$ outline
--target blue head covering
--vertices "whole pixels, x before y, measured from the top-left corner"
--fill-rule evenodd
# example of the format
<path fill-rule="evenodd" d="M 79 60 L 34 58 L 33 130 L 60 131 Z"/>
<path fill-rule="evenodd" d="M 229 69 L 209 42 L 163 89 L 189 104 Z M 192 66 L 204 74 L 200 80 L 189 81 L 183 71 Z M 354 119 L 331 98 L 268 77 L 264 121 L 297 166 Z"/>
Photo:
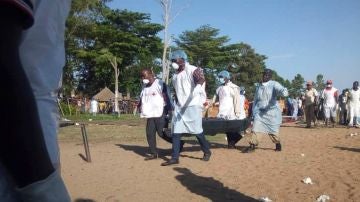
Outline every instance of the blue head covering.
<path fill-rule="evenodd" d="M 175 60 L 179 58 L 181 58 L 185 60 L 186 61 L 187 61 L 187 57 L 186 53 L 182 50 L 175 50 L 177 51 L 173 51 L 171 54 L 170 60 Z"/>
<path fill-rule="evenodd" d="M 228 71 L 225 70 L 221 71 L 218 75 L 218 77 L 222 77 L 225 78 L 230 79 L 230 73 Z"/>

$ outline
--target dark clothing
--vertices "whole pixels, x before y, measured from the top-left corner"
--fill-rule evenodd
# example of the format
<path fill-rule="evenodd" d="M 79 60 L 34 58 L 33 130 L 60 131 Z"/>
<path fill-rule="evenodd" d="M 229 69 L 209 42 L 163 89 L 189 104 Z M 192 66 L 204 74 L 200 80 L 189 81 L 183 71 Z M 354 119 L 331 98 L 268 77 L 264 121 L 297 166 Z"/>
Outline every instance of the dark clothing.
<path fill-rule="evenodd" d="M 173 149 L 172 159 L 179 159 L 180 151 L 181 143 L 180 145 L 181 137 L 182 133 L 174 133 L 173 132 L 172 137 L 173 135 L 172 140 L 173 141 L 172 148 L 173 146 L 172 151 Z M 210 146 L 209 142 L 205 139 L 205 135 L 202 133 L 198 134 L 195 134 L 196 137 L 200 145 L 201 149 L 204 153 L 205 154 L 211 154 L 210 147 Z"/>
<path fill-rule="evenodd" d="M 315 105 L 311 104 L 307 106 L 305 106 L 305 108 L 306 122 L 306 126 L 309 127 L 311 126 L 311 122 L 312 120 L 315 125 L 316 121 L 315 110 Z"/>
<path fill-rule="evenodd" d="M 229 147 L 230 146 L 235 146 L 235 145 L 242 137 L 240 133 L 235 133 L 237 132 L 229 133 L 231 132 L 227 133 L 226 134 Z"/>
<path fill-rule="evenodd" d="M 27 77 L 21 63 L 19 55 L 19 46 L 24 25 L 22 19 L 13 4 L 5 5 L 10 1 L 0 2 L 0 26 L 3 30 L 0 33 L 0 80 L 1 92 L 11 99 L 0 99 L 1 108 L 0 113 L 5 118 L 0 124 L 1 131 L 0 134 L 0 163 L 5 167 L 15 183 L 19 187 L 23 187 L 37 181 L 43 180 L 48 176 L 55 171 L 52 165 L 45 145 L 43 133 L 41 127 L 34 95 Z M 18 3 L 21 1 L 15 1 L 12 3 Z"/>
<path fill-rule="evenodd" d="M 340 116 L 339 118 L 340 124 L 345 125 L 347 125 L 348 122 L 347 117 L 347 112 L 348 114 L 346 106 L 347 102 L 347 96 L 345 94 L 341 94 L 338 99 L 339 106 L 340 110 Z"/>
<path fill-rule="evenodd" d="M 166 141 L 170 143 L 172 143 L 172 138 L 167 136 L 164 132 L 164 128 L 167 128 L 167 122 L 165 118 L 165 114 L 164 113 L 161 117 L 153 118 L 148 118 L 147 120 L 146 131 L 146 135 L 149 146 L 150 152 L 152 154 L 157 154 L 156 139 L 156 131 L 160 137 Z"/>
<path fill-rule="evenodd" d="M 0 0 L 0 7 L 2 7 L 3 11 L 1 12 L 10 12 L 16 15 L 6 15 L 8 14 L 2 15 L 2 17 L 6 17 L 2 19 L 10 20 L 8 19 L 12 18 L 12 20 L 16 20 L 21 25 L 23 29 L 26 29 L 32 26 L 34 22 L 33 11 L 33 6 L 30 0 L 8 0 L 4 1 Z"/>
<path fill-rule="evenodd" d="M 347 120 L 348 112 L 346 108 L 340 108 L 340 119 L 339 117 L 340 124 L 345 125 L 347 125 L 349 121 Z"/>

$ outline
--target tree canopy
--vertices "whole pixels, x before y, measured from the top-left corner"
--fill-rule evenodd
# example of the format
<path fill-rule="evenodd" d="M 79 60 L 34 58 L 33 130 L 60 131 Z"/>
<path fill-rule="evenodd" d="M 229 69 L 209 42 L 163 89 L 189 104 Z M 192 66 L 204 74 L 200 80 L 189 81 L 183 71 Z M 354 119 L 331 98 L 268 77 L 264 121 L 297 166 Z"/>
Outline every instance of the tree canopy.
<path fill-rule="evenodd" d="M 120 72 L 119 80 L 120 84 L 120 91 L 135 93 L 140 89 L 139 72 L 141 67 L 159 67 L 155 59 L 160 57 L 162 45 L 161 40 L 157 35 L 163 28 L 160 24 L 150 23 L 150 16 L 147 14 L 125 10 L 113 10 L 107 7 L 104 1 L 88 1 L 84 2 L 80 0 L 75 2 L 70 16 L 67 22 L 67 33 L 66 38 L 67 54 L 67 65 L 65 69 L 66 88 L 76 88 L 86 94 L 91 95 L 95 93 L 106 86 L 114 90 L 114 72 L 108 59 L 116 57 Z"/>
<path fill-rule="evenodd" d="M 74 0 L 66 26 L 65 44 L 66 48 L 66 65 L 63 78 L 63 92 L 68 95 L 74 89 L 88 96 L 92 96 L 105 86 L 114 91 L 116 78 L 116 68 L 119 68 L 118 77 L 119 91 L 123 93 L 128 92 L 135 96 L 139 94 L 141 85 L 139 77 L 139 73 L 142 68 L 151 68 L 156 73 L 160 73 L 164 43 L 158 35 L 164 29 L 163 25 L 151 22 L 151 18 L 149 14 L 125 10 L 111 9 L 106 4 L 112 0 Z M 267 57 L 257 52 L 250 45 L 243 42 L 230 43 L 231 39 L 227 36 L 220 36 L 220 30 L 209 25 L 204 25 L 194 30 L 184 30 L 175 40 L 176 46 L 168 49 L 183 49 L 188 54 L 189 62 L 204 69 L 207 83 L 207 92 L 209 97 L 213 95 L 218 85 L 217 80 L 217 73 L 222 70 L 228 70 L 231 74 L 231 80 L 236 84 L 246 89 L 248 99 L 252 98 L 256 82 L 261 81 L 263 69 L 267 68 L 265 62 Z M 299 73 L 290 81 L 284 79 L 275 71 L 272 78 L 289 89 L 290 95 L 297 96 L 304 90 L 304 78 Z M 319 74 L 316 79 L 316 86 L 318 90 L 324 87 L 323 75 Z"/>

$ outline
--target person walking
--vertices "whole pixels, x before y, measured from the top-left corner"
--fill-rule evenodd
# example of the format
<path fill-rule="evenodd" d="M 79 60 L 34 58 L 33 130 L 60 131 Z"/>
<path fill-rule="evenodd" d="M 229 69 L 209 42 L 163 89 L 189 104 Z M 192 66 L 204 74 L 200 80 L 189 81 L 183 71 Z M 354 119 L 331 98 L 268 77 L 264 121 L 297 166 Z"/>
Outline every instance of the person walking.
<path fill-rule="evenodd" d="M 314 124 L 314 126 L 316 126 L 315 107 L 317 104 L 318 97 L 318 93 L 316 89 L 314 88 L 313 87 L 313 82 L 311 81 L 307 81 L 306 86 L 305 94 L 304 96 L 305 100 L 304 102 L 305 108 L 306 124 L 306 128 L 311 128 L 311 122 L 315 123 Z"/>
<path fill-rule="evenodd" d="M 138 108 L 140 112 L 140 118 L 147 118 L 146 131 L 146 136 L 150 151 L 150 155 L 145 158 L 145 160 L 152 160 L 158 158 L 158 153 L 156 145 L 156 132 L 161 138 L 170 143 L 172 143 L 172 138 L 166 135 L 164 129 L 167 124 L 166 121 L 166 116 L 169 116 L 173 108 L 171 103 L 169 94 L 168 89 L 166 84 L 160 80 L 155 78 L 153 73 L 152 73 L 151 69 L 143 69 L 141 72 L 141 78 L 143 86 L 140 96 L 140 101 L 138 105 Z M 180 149 L 181 151 L 184 144 L 184 141 L 181 141 Z"/>
<path fill-rule="evenodd" d="M 326 126 L 329 126 L 329 121 L 331 121 L 332 125 L 332 127 L 335 127 L 335 122 L 337 115 L 338 94 L 338 90 L 334 87 L 333 88 L 333 84 L 332 80 L 327 80 L 326 84 L 326 88 L 322 91 L 320 98 L 321 99 L 322 99 L 324 109 L 325 123 Z"/>
<path fill-rule="evenodd" d="M 357 128 L 360 126 L 360 122 L 359 124 L 358 119 L 360 116 L 360 96 L 359 83 L 358 81 L 354 81 L 353 83 L 353 87 L 349 92 L 348 96 L 349 100 L 349 108 L 350 114 L 349 127 L 353 127 L 353 126 Z"/>
<path fill-rule="evenodd" d="M 199 143 L 204 154 L 202 158 L 203 161 L 209 161 L 211 155 L 210 146 L 204 135 L 202 125 L 202 116 L 203 104 L 206 100 L 205 83 L 205 78 L 202 69 L 189 64 L 187 61 L 187 56 L 183 50 L 178 50 L 171 53 L 172 68 L 176 71 L 172 78 L 172 82 L 175 92 L 175 104 L 172 120 L 172 149 L 173 151 L 171 159 L 161 164 L 162 166 L 166 166 L 179 163 L 180 144 L 181 134 L 191 134 L 195 135 Z"/>
<path fill-rule="evenodd" d="M 90 113 L 94 116 L 96 116 L 98 112 L 99 106 L 99 102 L 94 98 L 93 97 L 90 103 Z"/>
<path fill-rule="evenodd" d="M 240 98 L 240 87 L 231 82 L 230 77 L 230 73 L 224 70 L 219 73 L 218 76 L 221 86 L 216 89 L 215 100 L 217 96 L 219 100 L 219 110 L 217 118 L 228 120 L 243 119 L 246 117 L 239 117 L 245 114 L 244 107 L 240 104 L 244 105 L 244 99 L 242 104 Z M 227 132 L 226 135 L 227 140 L 229 149 L 234 149 L 236 144 L 242 137 L 239 132 Z"/>
<path fill-rule="evenodd" d="M 282 146 L 280 141 L 279 132 L 280 125 L 282 121 L 282 112 L 279 105 L 277 101 L 277 97 L 281 96 L 285 97 L 288 96 L 288 92 L 286 88 L 276 81 L 271 80 L 272 76 L 272 69 L 265 69 L 263 73 L 262 82 L 256 86 L 253 105 L 252 109 L 253 111 L 252 115 L 254 120 L 253 123 L 253 127 L 251 132 L 249 135 L 249 142 L 250 146 L 244 151 L 245 153 L 254 152 L 259 142 L 260 135 L 258 136 L 259 133 L 263 133 L 267 134 L 276 146 L 275 151 L 282 151 Z"/>
<path fill-rule="evenodd" d="M 340 94 L 338 101 L 339 105 L 339 109 L 340 113 L 339 118 L 339 124 L 343 125 L 347 125 L 348 123 L 348 89 L 343 89 L 342 94 Z"/>

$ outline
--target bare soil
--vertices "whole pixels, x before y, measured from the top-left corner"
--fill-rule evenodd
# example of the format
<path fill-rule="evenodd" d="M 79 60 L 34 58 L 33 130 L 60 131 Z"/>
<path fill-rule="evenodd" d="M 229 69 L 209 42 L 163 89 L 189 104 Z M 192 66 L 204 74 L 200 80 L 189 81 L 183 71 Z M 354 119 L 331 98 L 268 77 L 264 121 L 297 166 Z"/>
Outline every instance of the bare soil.
<path fill-rule="evenodd" d="M 262 138 L 258 149 L 253 153 L 248 154 L 240 152 L 247 146 L 246 140 L 242 139 L 237 145 L 237 149 L 227 149 L 226 141 L 223 134 L 207 137 L 212 146 L 212 154 L 210 162 L 204 162 L 200 160 L 203 154 L 194 138 L 186 138 L 185 151 L 181 153 L 180 164 L 173 166 L 164 167 L 160 166 L 163 161 L 169 159 L 171 154 L 171 145 L 158 138 L 158 146 L 161 158 L 149 161 L 144 161 L 148 148 L 145 136 L 145 121 L 136 122 L 129 121 L 120 123 L 108 124 L 91 123 L 86 127 L 89 137 L 92 162 L 88 163 L 82 159 L 80 155 L 85 155 L 81 137 L 80 126 L 72 126 L 61 128 L 59 137 L 60 141 L 62 168 L 62 175 L 73 201 L 97 201 L 101 202 L 128 201 L 256 201 L 261 197 L 267 197 L 274 201 L 292 201 L 311 202 L 316 201 L 317 197 L 324 194 L 330 196 L 331 201 L 360 201 L 360 130 L 354 128 L 348 129 L 344 127 L 329 128 L 321 127 L 305 130 L 304 125 L 291 123 L 283 126 L 280 131 L 284 151 L 274 152 L 274 145 L 267 136 Z M 307 177 L 311 177 L 313 184 L 305 184 L 301 181 Z M 359 135 L 350 137 L 350 133 Z"/>

